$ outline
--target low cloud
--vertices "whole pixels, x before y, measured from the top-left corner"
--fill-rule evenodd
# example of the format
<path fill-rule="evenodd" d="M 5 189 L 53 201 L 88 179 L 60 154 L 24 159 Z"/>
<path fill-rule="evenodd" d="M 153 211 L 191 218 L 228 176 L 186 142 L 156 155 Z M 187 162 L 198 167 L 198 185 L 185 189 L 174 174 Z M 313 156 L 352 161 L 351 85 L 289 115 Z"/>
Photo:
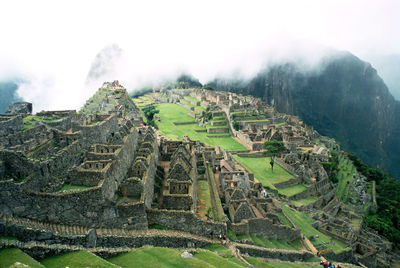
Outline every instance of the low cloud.
<path fill-rule="evenodd" d="M 131 91 L 150 81 L 158 81 L 182 72 L 192 73 L 204 83 L 216 76 L 235 73 L 245 77 L 253 75 L 265 64 L 288 60 L 302 62 L 305 69 L 315 65 L 323 55 L 332 50 L 347 50 L 365 59 L 372 54 L 400 54 L 400 37 L 397 33 L 400 17 L 396 14 L 400 7 L 399 1 L 350 1 L 338 0 L 319 1 L 315 0 L 295 1 L 203 1 L 195 3 L 187 1 L 139 1 L 134 3 L 121 1 L 84 1 L 69 1 L 61 4 L 50 1 L 5 1 L 0 4 L 3 14 L 0 18 L 0 29 L 3 37 L 0 46 L 0 78 L 21 77 L 25 82 L 21 84 L 18 92 L 25 100 L 33 102 L 35 111 L 46 109 L 79 109 L 89 95 L 94 93 L 101 84 L 101 79 L 110 80 L 117 79 Z M 93 68 L 97 55 L 111 46 L 119 46 L 120 54 L 112 54 L 108 64 L 104 58 L 100 62 L 106 62 L 104 72 L 95 79 L 88 79 L 88 74 Z"/>

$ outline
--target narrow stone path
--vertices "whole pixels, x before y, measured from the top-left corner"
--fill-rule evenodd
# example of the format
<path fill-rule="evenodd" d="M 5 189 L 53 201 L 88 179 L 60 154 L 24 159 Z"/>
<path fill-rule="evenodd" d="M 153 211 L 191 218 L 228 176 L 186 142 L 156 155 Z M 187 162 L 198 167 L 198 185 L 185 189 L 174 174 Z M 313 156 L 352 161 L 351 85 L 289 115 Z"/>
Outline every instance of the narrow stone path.
<path fill-rule="evenodd" d="M 317 252 L 318 254 L 318 251 L 309 240 L 306 236 L 304 240 L 303 240 L 307 245 L 310 249 L 312 253 L 318 257 Z M 322 261 L 326 261 L 326 260 L 323 256 L 319 256 L 319 257 Z M 303 239 L 303 235 L 304 235 L 303 233 L 301 234 L 302 238 L 300 239 Z"/>
<path fill-rule="evenodd" d="M 232 253 L 235 257 L 241 261 L 249 267 L 253 268 L 254 266 L 252 265 L 241 255 L 240 250 L 239 250 L 232 244 L 231 244 L 228 239 L 225 245 Z"/>

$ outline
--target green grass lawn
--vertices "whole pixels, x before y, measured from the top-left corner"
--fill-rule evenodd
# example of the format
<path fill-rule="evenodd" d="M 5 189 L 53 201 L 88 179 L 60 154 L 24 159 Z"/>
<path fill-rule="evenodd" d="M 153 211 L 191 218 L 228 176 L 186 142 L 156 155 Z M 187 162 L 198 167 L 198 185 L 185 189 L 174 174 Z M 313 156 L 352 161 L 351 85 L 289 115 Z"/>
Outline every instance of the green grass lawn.
<path fill-rule="evenodd" d="M 282 208 L 289 216 L 299 227 L 304 234 L 308 237 L 318 235 L 319 237 L 312 243 L 315 245 L 320 244 L 324 242 L 330 242 L 332 239 L 333 245 L 327 245 L 327 247 L 332 249 L 334 252 L 338 252 L 347 248 L 346 244 L 338 240 L 332 238 L 320 232 L 310 225 L 315 221 L 305 214 L 301 212 L 290 209 L 286 205 L 282 204 Z"/>
<path fill-rule="evenodd" d="M 205 216 L 209 211 L 211 207 L 210 192 L 208 182 L 203 180 L 198 180 L 197 182 L 197 186 L 198 206 L 198 212 L 201 216 Z"/>
<path fill-rule="evenodd" d="M 286 262 L 280 262 L 270 261 L 266 262 L 258 258 L 252 257 L 245 257 L 246 260 L 255 267 L 258 268 L 300 268 L 313 267 L 317 268 L 318 267 L 322 267 L 318 264 L 305 264 Z"/>
<path fill-rule="evenodd" d="M 263 186 L 267 186 L 273 189 L 276 189 L 273 184 L 283 182 L 289 180 L 293 176 L 287 172 L 275 163 L 273 173 L 271 167 L 269 163 L 270 161 L 270 157 L 262 157 L 258 158 L 250 157 L 241 157 L 234 155 L 235 158 L 251 172 L 253 172 L 256 179 L 261 182 Z"/>
<path fill-rule="evenodd" d="M 282 213 L 284 212 L 278 212 L 277 214 L 281 220 L 284 224 L 285 225 L 289 227 L 294 228 L 293 224 L 289 221 L 289 219 Z"/>
<path fill-rule="evenodd" d="M 195 253 L 194 257 L 203 261 L 215 267 L 222 268 L 239 268 L 243 267 L 243 266 L 229 260 L 212 252 L 208 251 L 201 251 L 203 252 Z"/>
<path fill-rule="evenodd" d="M 4 268 L 8 267 L 17 262 L 19 262 L 28 265 L 33 268 L 40 267 L 45 267 L 19 249 L 15 248 L 7 248 L 5 249 L 0 250 L 0 268 Z"/>
<path fill-rule="evenodd" d="M 279 193 L 289 197 L 302 192 L 308 189 L 303 185 L 299 184 L 285 188 L 279 189 L 278 190 Z"/>
<path fill-rule="evenodd" d="M 224 258 L 229 260 L 231 262 L 235 263 L 240 266 L 246 267 L 244 263 L 237 259 L 229 249 L 220 244 L 213 244 L 203 247 L 203 248 L 215 253 Z"/>
<path fill-rule="evenodd" d="M 44 266 L 49 268 L 54 267 L 68 267 L 72 268 L 77 267 L 102 267 L 106 268 L 111 267 L 119 267 L 87 251 L 77 251 L 75 252 L 71 252 L 50 257 L 43 260 L 41 262 Z"/>
<path fill-rule="evenodd" d="M 294 200 L 290 201 L 292 204 L 298 207 L 305 205 L 311 204 L 312 203 L 318 200 L 318 198 L 314 196 L 311 196 L 309 197 L 297 200 Z"/>
<path fill-rule="evenodd" d="M 224 149 L 229 150 L 247 150 L 244 146 L 235 140 L 231 137 L 215 138 L 211 138 L 207 137 L 208 133 L 204 132 L 195 132 L 195 130 L 202 130 L 206 129 L 195 124 L 185 125 L 174 125 L 173 122 L 185 122 L 194 121 L 193 117 L 189 116 L 189 111 L 182 106 L 176 104 L 168 103 L 163 103 L 156 106 L 160 111 L 159 115 L 162 121 L 156 123 L 161 133 L 165 136 L 173 140 L 181 140 L 185 135 L 194 140 L 198 140 L 208 145 L 213 146 L 219 146 Z"/>
<path fill-rule="evenodd" d="M 192 267 L 215 267 L 204 261 L 197 258 L 191 258 L 185 259 L 181 257 L 181 251 L 175 249 L 155 247 L 146 247 L 133 250 L 129 253 L 125 253 L 115 257 L 109 258 L 106 260 L 109 262 L 119 266 L 128 268 L 131 267 L 172 267 L 183 267 L 187 268 Z"/>
<path fill-rule="evenodd" d="M 290 243 L 287 242 L 283 240 L 267 239 L 263 237 L 259 236 L 256 236 L 251 234 L 250 237 L 256 245 L 268 248 L 286 249 L 291 250 L 299 250 L 303 249 L 302 243 L 301 243 L 300 239 L 298 239 Z"/>

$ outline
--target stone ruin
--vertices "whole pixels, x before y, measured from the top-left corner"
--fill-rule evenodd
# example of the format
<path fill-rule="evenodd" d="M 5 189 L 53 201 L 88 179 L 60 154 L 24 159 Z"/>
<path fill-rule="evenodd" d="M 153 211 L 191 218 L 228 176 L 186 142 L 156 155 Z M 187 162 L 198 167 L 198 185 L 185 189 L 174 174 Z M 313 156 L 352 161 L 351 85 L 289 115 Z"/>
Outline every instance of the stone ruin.
<path fill-rule="evenodd" d="M 335 197 L 335 189 L 321 164 L 329 159 L 328 148 L 337 148 L 336 144 L 328 139 L 324 145 L 316 144 L 315 139 L 325 139 L 295 117 L 279 114 L 271 107 L 252 97 L 202 90 L 172 90 L 161 94 L 158 101 L 172 102 L 190 95 L 196 98 L 216 116 L 223 116 L 227 121 L 229 132 L 243 141 L 247 147 L 255 151 L 261 150 L 264 141 L 274 139 L 284 141 L 288 153 L 276 158 L 276 163 L 293 175 L 293 179 L 273 185 L 278 189 L 300 184 L 306 185 L 308 190 L 289 197 L 281 197 L 271 189 L 264 189 L 251 173 L 233 158 L 231 153 L 216 147 L 210 147 L 186 137 L 181 141 L 173 141 L 161 136 L 154 128 L 141 125 L 142 120 L 141 113 L 118 81 L 105 83 L 86 103 L 78 114 L 74 111 L 44 111 L 31 116 L 29 109 L 0 116 L 0 235 L 12 234 L 27 242 L 26 232 L 33 240 L 53 244 L 62 241 L 63 246 L 79 245 L 89 247 L 99 245 L 111 248 L 126 244 L 135 247 L 146 244 L 187 247 L 206 245 L 209 234 L 226 235 L 228 228 L 237 236 L 251 234 L 290 242 L 300 238 L 300 231 L 281 208 L 276 200 L 282 199 L 289 201 L 309 197 L 316 197 L 316 201 L 299 209 L 314 213 L 314 228 L 352 246 L 351 261 L 357 260 L 373 268 L 383 260 L 391 249 L 386 240 L 363 226 L 362 219 Z M 210 193 L 212 215 L 199 216 L 197 189 L 199 181 L 207 181 Z M 153 225 L 160 225 L 175 230 L 179 235 L 163 232 L 168 239 L 150 231 Z M 365 193 L 364 185 L 360 177 L 355 185 L 361 195 Z M 249 250 L 239 242 L 252 243 L 248 241 L 237 241 L 242 250 Z M 237 132 L 233 127 L 235 121 L 242 127 Z M 287 254 L 279 251 L 280 256 Z"/>

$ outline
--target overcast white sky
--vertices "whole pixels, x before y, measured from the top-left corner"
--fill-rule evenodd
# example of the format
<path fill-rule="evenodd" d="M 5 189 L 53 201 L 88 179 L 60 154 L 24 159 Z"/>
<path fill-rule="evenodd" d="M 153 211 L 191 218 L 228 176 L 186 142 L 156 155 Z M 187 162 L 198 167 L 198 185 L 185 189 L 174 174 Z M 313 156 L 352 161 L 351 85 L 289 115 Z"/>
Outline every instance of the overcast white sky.
<path fill-rule="evenodd" d="M 264 61 L 273 57 L 293 57 L 297 55 L 311 59 L 318 57 L 322 47 L 330 47 L 351 52 L 368 61 L 368 54 L 400 54 L 400 37 L 399 33 L 400 19 L 400 1 L 379 0 L 373 1 L 363 0 L 351 1 L 347 0 L 241 1 L 99 1 L 36 1 L 1 0 L 0 5 L 1 14 L 0 19 L 0 81 L 20 74 L 32 81 L 19 90 L 26 100 L 34 102 L 36 110 L 78 108 L 96 88 L 85 88 L 84 83 L 92 61 L 97 53 L 107 45 L 118 44 L 124 51 L 125 59 L 123 71 L 116 78 L 130 90 L 140 79 L 172 73 L 178 70 L 187 70 L 204 82 L 215 74 L 227 72 L 239 67 L 247 74 L 255 72 Z"/>

